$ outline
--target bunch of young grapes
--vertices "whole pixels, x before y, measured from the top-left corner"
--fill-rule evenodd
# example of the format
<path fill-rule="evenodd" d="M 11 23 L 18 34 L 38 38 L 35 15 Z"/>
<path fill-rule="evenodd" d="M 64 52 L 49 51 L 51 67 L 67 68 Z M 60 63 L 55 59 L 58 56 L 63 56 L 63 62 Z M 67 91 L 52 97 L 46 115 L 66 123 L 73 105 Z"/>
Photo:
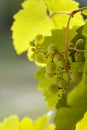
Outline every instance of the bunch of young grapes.
<path fill-rule="evenodd" d="M 45 63 L 46 59 L 46 57 L 45 50 L 44 52 L 40 46 L 44 41 L 44 39 L 43 35 L 37 35 L 35 39 L 34 40 L 30 42 L 31 50 L 33 52 L 32 57 L 34 60 L 35 61 L 39 63 Z"/>
<path fill-rule="evenodd" d="M 66 62 L 65 63 L 64 52 L 63 54 L 60 50 L 59 52 L 57 45 L 53 44 L 51 44 L 48 46 L 47 53 L 50 58 L 50 60 L 46 65 L 46 70 L 45 77 L 51 80 L 54 79 L 52 84 L 51 84 L 47 87 L 47 91 L 52 94 L 56 94 L 57 92 L 58 96 L 62 97 L 62 94 L 63 96 L 65 92 L 69 85 L 69 84 L 68 80 L 65 79 L 69 79 L 65 77 L 66 73 L 67 73 L 65 68 Z"/>
<path fill-rule="evenodd" d="M 32 53 L 33 51 L 33 57 L 34 61 L 39 62 L 37 63 L 43 64 L 44 62 L 45 66 L 45 70 L 44 77 L 47 79 L 45 80 L 51 81 L 52 79 L 52 83 L 47 87 L 47 92 L 51 94 L 58 94 L 58 96 L 62 97 L 65 93 L 70 85 L 70 84 L 72 81 L 77 83 L 81 80 L 82 76 L 82 72 L 77 71 L 70 73 L 70 64 L 69 62 L 68 68 L 66 68 L 67 64 L 64 51 L 63 50 L 59 50 L 57 45 L 55 44 L 49 44 L 44 50 L 44 46 L 40 46 L 44 43 L 44 37 L 42 35 L 38 35 L 32 42 L 30 42 Z M 84 40 L 82 39 L 78 39 L 80 40 L 77 40 L 75 44 L 72 44 L 74 45 L 70 47 L 70 54 L 72 54 L 68 57 L 75 60 L 72 60 L 73 63 L 73 61 L 76 62 L 81 62 L 85 61 L 84 54 L 85 47 Z"/>
<path fill-rule="evenodd" d="M 85 43 L 84 39 L 78 39 L 75 44 L 71 45 L 70 48 L 70 55 L 72 59 L 73 62 L 84 62 L 85 60 L 84 51 L 85 53 Z"/>
<path fill-rule="evenodd" d="M 75 44 L 74 43 L 72 47 L 71 45 L 70 51 L 70 55 L 72 60 L 72 62 L 77 62 L 75 63 L 79 62 L 83 62 L 84 64 L 85 60 L 85 55 L 84 57 L 85 49 L 85 43 L 84 39 L 81 38 L 77 40 Z M 71 80 L 76 83 L 79 83 L 81 81 L 83 73 L 83 72 L 79 70 L 77 71 L 72 72 L 71 76 Z"/>

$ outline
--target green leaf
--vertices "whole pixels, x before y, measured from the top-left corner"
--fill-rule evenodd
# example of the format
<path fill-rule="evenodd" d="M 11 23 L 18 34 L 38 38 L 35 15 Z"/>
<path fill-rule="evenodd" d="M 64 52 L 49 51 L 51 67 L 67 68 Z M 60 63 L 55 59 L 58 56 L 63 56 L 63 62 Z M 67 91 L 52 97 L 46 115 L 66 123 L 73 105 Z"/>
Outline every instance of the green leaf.
<path fill-rule="evenodd" d="M 86 37 L 85 48 L 86 51 L 85 52 L 85 60 L 84 71 L 87 72 L 87 39 Z"/>
<path fill-rule="evenodd" d="M 19 121 L 18 117 L 13 115 L 7 118 L 6 117 L 2 123 L 0 123 L 0 130 L 54 130 L 55 129 L 55 125 L 53 124 L 48 124 L 48 123 L 50 116 L 48 113 L 46 115 L 42 115 L 44 116 L 38 118 L 34 121 L 32 121 L 29 117 L 25 117 L 21 120 L 23 121 Z"/>
<path fill-rule="evenodd" d="M 45 90 L 43 94 L 45 96 L 45 100 L 46 100 L 48 104 L 48 108 L 51 109 L 55 109 L 56 105 L 61 98 L 61 97 L 58 96 L 58 93 L 54 94 L 52 94 Z"/>
<path fill-rule="evenodd" d="M 70 12 L 76 9 L 78 9 L 78 5 L 80 5 L 78 3 L 72 0 L 69 1 L 65 0 L 45 0 L 47 6 L 50 13 L 51 14 L 55 12 L 62 11 Z M 59 14 L 58 14 L 52 17 L 52 25 L 53 25 L 55 29 L 61 29 L 62 27 L 66 27 L 67 21 L 69 16 L 67 14 L 63 14 L 61 13 Z M 74 26 L 72 25 L 78 26 L 84 24 L 84 22 L 82 18 L 81 13 L 77 13 L 72 19 L 70 24 L 70 28 Z"/>
<path fill-rule="evenodd" d="M 71 72 L 80 71 L 80 72 L 83 71 L 84 67 L 84 62 L 72 62 L 71 65 L 71 69 L 70 67 L 71 71 Z"/>
<path fill-rule="evenodd" d="M 86 38 L 87 36 L 87 21 L 86 19 L 84 26 L 83 27 L 82 33 Z"/>
<path fill-rule="evenodd" d="M 16 50 L 18 54 L 19 54 L 25 51 L 29 48 L 29 42 L 35 38 L 37 34 L 50 35 L 51 33 L 50 34 L 49 20 L 46 13 L 46 8 L 47 8 L 43 0 L 37 0 L 39 1 L 32 0 L 28 0 L 26 1 L 22 4 L 22 8 L 15 16 L 14 14 L 14 18 L 15 20 L 11 29 L 13 32 L 12 36 L 13 40 L 13 43 Z"/>
<path fill-rule="evenodd" d="M 85 10 L 83 10 L 82 13 L 83 15 L 87 15 L 87 9 Z"/>
<path fill-rule="evenodd" d="M 45 36 L 51 35 L 50 29 L 60 29 L 64 27 L 66 27 L 67 22 L 68 18 L 68 17 L 65 13 L 64 15 L 62 14 L 56 15 L 53 17 L 49 19 L 48 20 L 47 12 L 46 14 L 47 8 L 51 14 L 55 12 L 56 11 L 72 11 L 74 9 L 78 9 L 78 3 L 74 1 L 70 1 L 64 0 L 61 1 L 57 0 L 38 0 L 39 1 L 31 0 L 26 0 L 22 5 L 22 9 L 15 15 L 14 16 L 14 20 L 15 20 L 11 29 L 13 33 L 12 34 L 13 41 L 14 47 L 18 55 L 28 50 L 30 45 L 29 46 L 29 42 L 33 40 L 36 36 L 36 35 L 41 34 Z M 84 24 L 84 22 L 80 13 L 77 13 L 74 18 L 72 18 L 70 26 L 72 26 L 71 27 L 75 25 L 75 26 L 79 26 L 83 24 Z M 60 22 L 61 21 L 63 22 Z"/>
<path fill-rule="evenodd" d="M 46 73 L 45 67 L 43 67 L 39 69 L 35 74 L 35 78 L 39 79 L 38 90 L 46 90 L 47 86 L 49 85 L 53 82 L 52 78 L 51 80 L 46 78 L 45 75 L 45 71 Z"/>
<path fill-rule="evenodd" d="M 3 125 L 3 129 L 1 130 L 19 130 L 20 128 L 19 120 L 17 116 L 10 116 L 9 118 L 5 118 L 2 125 Z"/>
<path fill-rule="evenodd" d="M 37 119 L 34 123 L 34 129 L 37 130 L 42 130 L 46 129 L 47 124 L 49 119 L 49 116 L 45 116 L 47 115 L 43 116 Z"/>
<path fill-rule="evenodd" d="M 55 108 L 56 104 L 58 101 L 58 94 L 52 94 L 47 91 L 47 87 L 52 83 L 53 83 L 54 79 L 47 79 L 45 76 L 45 67 L 42 68 L 38 71 L 36 72 L 35 77 L 36 78 L 40 79 L 39 80 L 38 86 L 38 90 L 43 90 L 43 94 L 45 97 L 45 99 L 48 103 L 48 107 L 51 109 Z"/>
<path fill-rule="evenodd" d="M 78 86 L 73 89 L 68 95 L 67 100 L 67 102 L 70 107 L 68 108 L 65 107 L 58 109 L 55 117 L 55 121 L 57 128 L 56 126 L 56 130 L 70 130 L 75 129 L 76 123 L 82 118 L 84 114 L 87 110 L 87 99 L 86 101 L 87 97 L 87 77 L 84 77 L 82 81 L 78 84 Z"/>
<path fill-rule="evenodd" d="M 20 123 L 20 129 L 23 130 L 33 130 L 34 129 L 33 126 L 33 122 L 30 118 L 26 117 L 24 117 Z"/>
<path fill-rule="evenodd" d="M 82 129 L 87 130 L 87 111 L 84 115 L 83 119 L 78 122 L 76 126 L 76 129 L 74 130 L 84 130 Z"/>
<path fill-rule="evenodd" d="M 86 21 L 83 28 L 82 33 L 85 37 L 86 38 L 85 43 L 85 50 L 87 50 L 87 19 Z M 84 71 L 87 71 L 87 51 L 85 51 L 85 60 Z"/>

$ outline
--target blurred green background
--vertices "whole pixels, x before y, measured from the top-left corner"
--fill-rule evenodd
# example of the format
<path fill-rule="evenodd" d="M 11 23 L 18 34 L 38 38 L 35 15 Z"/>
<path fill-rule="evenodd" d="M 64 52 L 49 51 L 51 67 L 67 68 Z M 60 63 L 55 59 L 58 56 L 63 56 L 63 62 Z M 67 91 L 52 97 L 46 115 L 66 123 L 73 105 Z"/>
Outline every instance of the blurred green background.
<path fill-rule="evenodd" d="M 21 2 L 25 1 L 23 0 L 0 0 L 0 119 L 3 119 L 3 117 L 6 117 L 13 114 L 17 114 L 21 119 L 24 116 L 29 116 L 34 119 L 37 117 L 42 115 L 48 111 L 47 109 L 47 105 L 44 100 L 44 98 L 42 95 L 42 93 L 37 91 L 37 85 L 38 81 L 33 77 L 34 74 L 38 68 L 39 67 L 36 67 L 34 63 L 29 62 L 26 56 L 26 54 L 21 54 L 23 55 L 18 56 L 15 51 L 12 44 L 11 33 L 10 29 L 13 21 L 13 16 L 21 7 Z M 80 5 L 83 6 L 87 5 L 87 0 L 76 0 L 78 1 L 82 4 Z"/>

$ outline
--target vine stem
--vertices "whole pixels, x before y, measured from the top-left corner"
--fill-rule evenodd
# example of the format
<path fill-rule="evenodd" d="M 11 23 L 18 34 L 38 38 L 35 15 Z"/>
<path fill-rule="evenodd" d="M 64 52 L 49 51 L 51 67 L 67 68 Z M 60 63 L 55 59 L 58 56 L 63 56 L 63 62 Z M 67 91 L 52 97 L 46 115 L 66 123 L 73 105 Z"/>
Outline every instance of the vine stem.
<path fill-rule="evenodd" d="M 76 10 L 71 11 L 73 12 L 61 11 L 55 12 L 48 17 L 50 18 L 57 14 L 68 14 L 69 16 L 66 27 L 66 31 L 65 44 L 65 50 L 64 53 L 65 51 L 66 63 L 66 70 L 68 75 L 68 79 L 70 82 L 69 66 L 70 68 L 69 63 L 68 57 L 69 47 L 69 28 L 71 19 L 75 14 L 84 10 L 87 9 L 87 6 L 80 8 Z"/>
<path fill-rule="evenodd" d="M 84 10 L 87 9 L 87 6 L 80 8 L 76 10 L 71 11 L 73 12 L 61 11 L 55 12 L 48 17 L 50 18 L 57 14 L 68 14 L 69 16 L 67 23 L 66 29 L 66 33 L 65 44 L 65 49 L 66 63 L 66 69 L 68 66 L 68 58 L 69 44 L 69 28 L 71 19 L 75 14 Z"/>

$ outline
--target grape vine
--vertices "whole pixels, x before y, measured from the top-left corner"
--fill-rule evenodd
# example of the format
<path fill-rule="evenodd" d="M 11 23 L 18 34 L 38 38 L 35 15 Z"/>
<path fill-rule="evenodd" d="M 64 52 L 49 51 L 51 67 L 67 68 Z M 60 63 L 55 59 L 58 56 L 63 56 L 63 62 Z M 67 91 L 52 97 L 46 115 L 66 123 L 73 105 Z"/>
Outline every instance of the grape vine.
<path fill-rule="evenodd" d="M 31 4 L 30 10 L 28 11 L 32 10 L 32 12 L 36 10 L 39 19 L 36 19 L 36 15 L 37 14 L 33 14 L 33 18 L 29 15 L 31 19 L 35 18 L 38 26 L 38 28 L 37 29 L 36 24 L 32 24 L 32 27 L 28 24 L 31 30 L 31 32 L 27 34 L 28 28 L 27 32 L 23 27 L 23 30 L 25 30 L 24 37 L 26 33 L 26 36 L 24 40 L 20 46 L 21 49 L 18 50 L 19 46 L 15 44 L 15 48 L 17 48 L 17 53 L 20 53 L 26 50 L 29 60 L 34 61 L 37 66 L 40 66 L 40 69 L 35 73 L 35 77 L 39 79 L 38 88 L 38 90 L 42 90 L 46 100 L 48 104 L 49 109 L 55 109 L 55 107 L 57 111 L 55 115 L 54 122 L 56 126 L 56 130 L 77 130 L 76 127 L 77 122 L 82 119 L 82 117 L 85 113 L 87 110 L 87 103 L 85 99 L 87 98 L 87 86 L 86 88 L 87 80 L 87 20 L 83 19 L 82 15 L 86 15 L 87 17 L 87 6 L 85 7 L 79 8 L 77 7 L 77 3 L 71 0 L 71 2 L 64 0 L 60 2 L 55 0 L 55 2 L 48 0 L 43 1 L 39 1 L 36 3 L 32 0 L 33 1 L 28 4 Z M 65 11 L 57 11 L 57 5 L 61 6 L 62 5 L 64 9 L 63 10 Z M 18 31 L 15 32 L 15 28 L 16 24 L 15 23 L 12 29 L 14 33 L 13 37 L 15 37 L 15 35 Z M 40 15 L 39 7 L 41 7 L 42 12 Z M 68 3 L 72 8 L 73 6 L 73 10 L 69 8 Z M 21 39 L 17 37 L 17 42 L 22 40 L 20 40 Z M 28 37 L 27 38 L 32 31 L 32 36 Z M 18 16 L 22 17 L 21 13 L 19 13 Z M 35 3 L 37 5 L 35 9 L 34 7 Z M 25 3 L 24 7 L 24 11 L 25 9 L 26 5 Z M 51 34 L 50 35 L 49 30 L 51 30 Z M 63 3 L 63 2 L 65 2 L 65 7 Z M 16 16 L 18 20 L 20 18 Z M 48 23 L 50 23 L 50 26 L 48 26 Z M 59 20 L 61 19 L 60 23 L 59 24 Z M 28 44 L 25 44 L 25 40 L 26 42 Z M 19 23 L 18 21 L 17 28 Z M 35 28 L 36 34 L 34 31 Z M 41 20 L 40 22 L 40 18 L 41 16 Z M 44 26 L 42 29 L 42 25 Z M 24 49 L 23 51 L 23 47 L 24 45 Z M 27 22 L 30 22 L 30 18 L 29 21 Z M 22 15 L 25 16 L 24 14 Z M 63 14 L 62 16 L 60 15 Z M 67 21 L 66 23 L 64 22 Z"/>

